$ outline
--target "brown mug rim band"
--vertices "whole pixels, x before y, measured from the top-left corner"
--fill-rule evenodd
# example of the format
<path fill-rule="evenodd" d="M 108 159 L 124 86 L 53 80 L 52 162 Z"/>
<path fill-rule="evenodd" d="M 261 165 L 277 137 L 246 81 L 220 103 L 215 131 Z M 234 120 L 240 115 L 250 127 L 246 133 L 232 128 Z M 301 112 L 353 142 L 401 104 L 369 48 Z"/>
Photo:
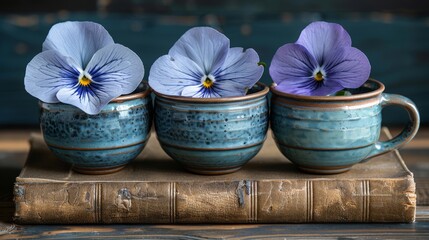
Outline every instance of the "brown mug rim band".
<path fill-rule="evenodd" d="M 265 96 L 269 91 L 269 88 L 264 84 L 260 82 L 258 82 L 255 84 L 263 88 L 262 89 L 256 92 L 248 94 L 243 96 L 233 97 L 211 98 L 197 98 L 181 96 L 176 96 L 163 94 L 158 92 L 154 90 L 152 91 L 156 94 L 155 95 L 166 99 L 183 102 L 204 103 L 220 103 L 235 102 L 252 99 Z"/>
<path fill-rule="evenodd" d="M 273 94 L 284 97 L 298 100 L 311 101 L 353 101 L 357 100 L 370 98 L 378 96 L 385 90 L 385 88 L 384 84 L 383 84 L 377 80 L 370 78 L 362 85 L 364 86 L 370 82 L 370 83 L 374 83 L 378 86 L 376 89 L 369 92 L 356 94 L 348 96 L 311 96 L 291 94 L 282 92 L 276 89 L 274 84 L 270 86 L 270 89 Z"/>

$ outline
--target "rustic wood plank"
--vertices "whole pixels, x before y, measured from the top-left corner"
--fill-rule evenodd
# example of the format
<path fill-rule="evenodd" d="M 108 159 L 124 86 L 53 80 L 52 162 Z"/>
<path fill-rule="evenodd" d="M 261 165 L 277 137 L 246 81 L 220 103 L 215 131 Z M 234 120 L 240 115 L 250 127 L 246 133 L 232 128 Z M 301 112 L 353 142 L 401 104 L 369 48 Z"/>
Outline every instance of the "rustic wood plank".
<path fill-rule="evenodd" d="M 426 147 L 422 146 L 414 147 L 416 146 L 405 147 L 400 151 L 403 158 L 407 166 L 414 175 L 414 178 L 416 183 L 417 205 L 429 205 L 429 158 L 428 160 L 429 152 L 429 143 Z M 420 142 L 427 141 L 426 138 L 421 138 L 417 140 L 420 140 Z M 425 129 L 421 131 L 423 132 L 428 131 Z"/>
<path fill-rule="evenodd" d="M 354 45 L 363 51 L 371 61 L 372 69 L 371 76 L 385 83 L 387 92 L 400 94 L 413 98 L 419 109 L 424 123 L 429 124 L 429 102 L 427 98 L 428 83 L 426 79 L 429 59 L 429 35 L 427 19 L 427 8 L 423 8 L 424 2 L 412 1 L 382 1 L 375 4 L 367 0 L 365 7 L 350 0 L 344 2 L 336 0 L 315 3 L 307 1 L 289 1 L 285 4 L 275 0 L 265 1 L 224 1 L 220 4 L 216 1 L 160 1 L 156 4 L 145 1 L 98 1 L 97 10 L 80 5 L 86 12 L 70 12 L 66 9 L 74 9 L 71 4 L 43 4 L 51 8 L 59 7 L 54 13 L 44 13 L 28 15 L 0 15 L 0 33 L 2 44 L 0 48 L 0 81 L 2 85 L 0 92 L 0 100 L 11 104 L 0 105 L 0 125 L 25 124 L 34 126 L 38 125 L 38 109 L 37 100 L 24 91 L 23 80 L 26 65 L 40 50 L 49 28 L 56 22 L 68 20 L 89 20 L 99 22 L 105 26 L 116 41 L 132 49 L 142 58 L 146 68 L 146 80 L 148 75 L 150 66 L 159 56 L 166 54 L 172 45 L 185 31 L 194 26 L 208 25 L 221 29 L 231 40 L 231 46 L 252 47 L 259 53 L 261 60 L 269 64 L 276 50 L 283 44 L 296 41 L 301 30 L 311 21 L 322 20 L 340 23 L 346 28 L 352 37 Z M 404 121 L 405 112 L 388 108 L 384 113 L 384 122 L 399 124 Z M 32 12 L 36 9 L 40 9 L 41 4 L 17 4 L 13 2 L 17 9 L 26 8 Z M 267 69 L 260 81 L 270 84 L 271 80 Z M 417 14 L 425 17 L 409 17 L 408 14 Z M 13 9 L 4 8 L 8 13 Z"/>
<path fill-rule="evenodd" d="M 424 239 L 429 237 L 429 222 L 423 222 L 412 224 L 305 224 L 279 224 L 257 225 L 253 224 L 239 225 L 110 225 L 106 226 L 94 225 L 69 226 L 41 225 L 37 226 L 33 225 L 21 226 L 7 225 L 3 228 L 7 228 L 3 237 L 12 239 L 16 238 L 25 239 L 31 238 L 44 239 L 56 239 L 107 238 L 112 239 L 147 238 L 154 239 L 158 238 L 167 239 L 243 239 L 247 238 L 256 239 L 307 239 L 319 237 L 331 238 L 388 239 Z"/>
<path fill-rule="evenodd" d="M 429 222 L 429 206 L 419 206 L 417 207 L 416 222 Z"/>
<path fill-rule="evenodd" d="M 429 179 L 427 178 L 425 179 L 416 179 L 416 188 L 417 200 L 417 204 L 423 206 L 428 206 L 429 204 Z"/>
<path fill-rule="evenodd" d="M 289 12 L 299 12 L 304 11 L 308 12 L 315 11 L 341 14 L 341 12 L 391 12 L 411 15 L 418 15 L 427 13 L 428 11 L 425 4 L 421 1 L 380 0 L 375 2 L 370 0 L 362 0 L 357 2 L 352 0 L 336 0 L 314 1 L 309 0 L 293 1 L 287 1 L 267 0 L 263 1 L 253 0 L 226 0 L 186 1 L 180 0 L 158 1 L 126 0 L 113 0 L 107 1 L 85 0 L 77 0 L 70 2 L 60 2 L 53 0 L 40 0 L 35 3 L 22 0 L 2 0 L 2 8 L 0 8 L 0 13 L 23 13 L 46 12 L 57 12 L 65 9 L 69 11 L 101 11 L 117 13 L 120 12 L 130 14 L 136 13 L 171 14 L 172 12 L 186 14 L 184 13 L 200 12 L 201 14 L 233 12 L 240 13 L 247 10 L 256 13 L 271 14 L 281 12 L 286 6 Z"/>

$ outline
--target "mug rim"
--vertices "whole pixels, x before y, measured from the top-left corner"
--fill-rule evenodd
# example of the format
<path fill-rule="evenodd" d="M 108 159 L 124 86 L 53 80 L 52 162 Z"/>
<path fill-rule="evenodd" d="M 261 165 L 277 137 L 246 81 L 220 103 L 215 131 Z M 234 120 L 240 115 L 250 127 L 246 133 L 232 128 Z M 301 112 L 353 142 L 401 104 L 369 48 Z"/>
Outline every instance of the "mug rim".
<path fill-rule="evenodd" d="M 270 87 L 270 89 L 273 94 L 284 97 L 297 99 L 300 100 L 323 101 L 339 101 L 350 100 L 348 101 L 355 100 L 364 99 L 374 97 L 380 95 L 385 89 L 385 88 L 384 84 L 379 81 L 372 78 L 369 78 L 362 86 L 369 82 L 375 83 L 378 87 L 375 89 L 370 91 L 370 92 L 355 94 L 348 96 L 313 96 L 301 95 L 286 93 L 280 91 L 276 89 L 275 90 L 274 82 Z"/>
<path fill-rule="evenodd" d="M 151 94 L 152 90 L 147 82 L 142 81 L 140 84 L 142 84 L 147 88 L 143 91 L 141 91 L 134 93 L 122 95 L 111 100 L 108 104 L 113 103 L 120 103 L 126 101 L 133 100 L 141 98 L 144 98 Z M 50 103 L 39 100 L 39 106 L 42 106 L 46 104 L 53 104 L 57 105 L 58 104 L 62 104 L 66 105 L 73 106 L 73 105 L 65 103 L 59 102 L 54 103 Z M 137 89 L 139 86 L 136 88 Z"/>
<path fill-rule="evenodd" d="M 262 89 L 254 93 L 247 94 L 243 96 L 230 97 L 210 98 L 196 98 L 185 96 L 179 96 L 163 94 L 156 91 L 152 89 L 155 95 L 166 99 L 184 102 L 205 103 L 217 103 L 234 102 L 252 99 L 264 96 L 269 92 L 269 88 L 265 84 L 261 82 L 256 82 L 258 83 L 254 84 L 262 87 Z"/>
<path fill-rule="evenodd" d="M 137 99 L 140 98 L 144 98 L 149 95 L 152 91 L 152 90 L 147 82 L 142 81 L 140 84 L 142 84 L 147 88 L 143 91 L 140 91 L 136 93 L 134 93 L 122 95 L 110 101 L 109 103 L 116 102 L 114 103 L 120 102 Z"/>

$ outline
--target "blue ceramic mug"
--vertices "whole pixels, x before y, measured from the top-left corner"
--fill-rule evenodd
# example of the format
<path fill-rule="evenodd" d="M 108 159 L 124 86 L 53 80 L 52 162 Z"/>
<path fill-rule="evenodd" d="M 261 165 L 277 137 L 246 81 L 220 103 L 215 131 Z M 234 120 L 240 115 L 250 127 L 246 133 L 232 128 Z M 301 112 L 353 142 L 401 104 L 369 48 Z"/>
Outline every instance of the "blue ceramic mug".
<path fill-rule="evenodd" d="M 271 103 L 271 125 L 273 136 L 280 151 L 303 171 L 321 174 L 331 174 L 343 172 L 349 170 L 352 165 L 367 159 L 395 149 L 408 142 L 414 137 L 418 130 L 420 120 L 418 110 L 412 101 L 400 95 L 383 93 L 385 88 L 383 84 L 370 78 L 360 89 L 350 89 L 352 96 L 301 96 L 279 92 L 275 87 L 271 87 L 272 96 Z M 383 142 L 379 141 L 382 118 L 381 114 L 382 108 L 389 105 L 395 105 L 405 109 L 409 115 L 409 120 L 403 131 L 393 139 Z"/>
<path fill-rule="evenodd" d="M 217 98 L 195 98 L 165 95 L 155 92 L 155 127 L 158 140 L 161 146 L 167 154 L 190 171 L 201 174 L 223 174 L 236 171 L 259 152 L 265 139 L 268 126 L 268 103 L 267 99 L 268 87 L 262 84 L 258 84 L 249 90 L 247 95 L 239 97 Z"/>
<path fill-rule="evenodd" d="M 78 108 L 71 105 L 60 103 L 40 103 L 41 114 L 40 119 L 41 129 L 46 143 L 50 149 L 59 159 L 72 164 L 75 171 L 86 174 L 105 174 L 114 172 L 121 169 L 141 152 L 149 139 L 152 120 L 152 100 L 150 95 L 151 91 L 147 84 L 141 84 L 139 88 L 132 94 L 121 96 L 113 100 L 104 107 L 99 114 L 93 115 L 87 114 Z"/>

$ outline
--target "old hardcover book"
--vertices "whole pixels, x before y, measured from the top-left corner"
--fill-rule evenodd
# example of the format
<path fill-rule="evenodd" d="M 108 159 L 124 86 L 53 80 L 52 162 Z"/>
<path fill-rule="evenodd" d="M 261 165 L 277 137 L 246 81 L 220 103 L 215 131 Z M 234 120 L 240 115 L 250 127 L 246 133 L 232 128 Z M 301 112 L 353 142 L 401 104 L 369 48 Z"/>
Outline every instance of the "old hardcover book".
<path fill-rule="evenodd" d="M 16 181 L 14 193 L 16 206 L 15 219 L 18 223 L 39 224 L 102 223 L 108 224 L 115 223 L 276 223 L 335 222 L 414 222 L 416 207 L 415 185 L 413 175 L 407 168 L 397 151 L 391 152 L 377 157 L 367 162 L 355 165 L 349 172 L 335 175 L 314 175 L 301 172 L 278 151 L 269 132 L 264 146 L 260 153 L 239 171 L 231 174 L 215 176 L 195 175 L 184 170 L 163 152 L 153 134 L 143 153 L 123 170 L 114 174 L 95 176 L 80 174 L 72 171 L 69 165 L 58 160 L 49 152 L 40 135 L 33 136 L 31 140 L 31 150 L 26 164 Z"/>

